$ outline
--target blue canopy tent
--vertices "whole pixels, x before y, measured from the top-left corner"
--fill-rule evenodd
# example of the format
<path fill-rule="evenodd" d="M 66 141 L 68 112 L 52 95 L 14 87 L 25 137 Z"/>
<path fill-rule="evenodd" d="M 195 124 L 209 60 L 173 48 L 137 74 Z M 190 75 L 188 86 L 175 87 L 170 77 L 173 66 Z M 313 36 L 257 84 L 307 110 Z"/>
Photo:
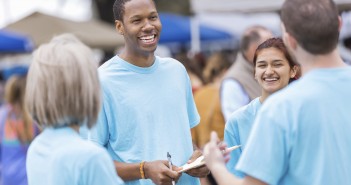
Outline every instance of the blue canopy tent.
<path fill-rule="evenodd" d="M 33 46 L 32 42 L 29 38 L 22 35 L 4 30 L 0 30 L 0 53 L 12 53 L 29 52 L 33 50 Z"/>
<path fill-rule="evenodd" d="M 159 14 L 162 25 L 162 30 L 160 40 L 159 42 L 162 44 L 175 42 L 180 43 L 188 43 L 192 41 L 191 34 L 191 18 L 186 16 L 177 15 L 168 13 L 161 13 Z M 224 31 L 223 31 L 203 25 L 199 25 L 199 37 L 200 41 L 207 41 L 224 40 L 228 40 L 233 39 L 232 35 Z"/>

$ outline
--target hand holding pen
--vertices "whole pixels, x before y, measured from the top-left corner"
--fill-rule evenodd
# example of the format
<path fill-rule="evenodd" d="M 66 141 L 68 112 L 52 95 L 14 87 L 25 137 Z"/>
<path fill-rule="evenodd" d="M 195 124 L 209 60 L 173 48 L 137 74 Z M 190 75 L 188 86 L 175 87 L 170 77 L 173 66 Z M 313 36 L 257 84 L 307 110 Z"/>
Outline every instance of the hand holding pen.
<path fill-rule="evenodd" d="M 172 169 L 169 168 L 169 161 L 167 160 L 157 160 L 155 161 L 146 161 L 144 167 L 145 177 L 151 180 L 154 184 L 158 185 L 162 185 L 169 184 L 173 179 L 176 183 L 177 182 L 181 175 L 181 173 L 176 172 L 182 168 L 180 168 L 174 165 L 172 165 Z"/>
<path fill-rule="evenodd" d="M 169 165 L 170 170 L 172 170 L 172 166 L 171 155 L 170 156 L 169 152 L 167 152 L 167 157 Z M 172 185 L 175 185 L 175 182 L 172 178 Z"/>

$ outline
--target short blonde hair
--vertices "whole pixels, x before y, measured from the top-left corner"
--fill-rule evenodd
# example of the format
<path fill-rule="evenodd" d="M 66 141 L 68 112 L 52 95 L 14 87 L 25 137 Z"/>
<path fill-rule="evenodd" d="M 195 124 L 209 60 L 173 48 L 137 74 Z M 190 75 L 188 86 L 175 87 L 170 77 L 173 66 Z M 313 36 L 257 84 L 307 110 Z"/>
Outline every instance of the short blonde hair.
<path fill-rule="evenodd" d="M 92 51 L 74 36 L 70 34 L 64 34 L 59 36 L 54 37 L 49 43 L 41 45 L 33 54 L 33 60 L 28 72 L 25 101 L 29 111 L 37 122 L 42 127 L 57 127 L 87 124 L 89 129 L 95 124 L 100 108 L 101 97 L 100 86 L 97 73 L 97 64 L 94 60 Z"/>

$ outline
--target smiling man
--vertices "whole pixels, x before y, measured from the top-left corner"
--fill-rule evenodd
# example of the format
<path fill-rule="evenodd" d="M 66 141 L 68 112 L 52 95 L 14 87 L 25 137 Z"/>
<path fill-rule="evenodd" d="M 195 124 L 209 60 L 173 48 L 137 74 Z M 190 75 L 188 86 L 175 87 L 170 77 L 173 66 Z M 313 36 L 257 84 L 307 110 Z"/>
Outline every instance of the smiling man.
<path fill-rule="evenodd" d="M 103 104 L 96 128 L 92 131 L 91 140 L 107 148 L 115 163 L 116 168 L 120 177 L 129 184 L 137 185 L 142 184 L 172 184 L 172 179 L 179 182 L 176 184 L 191 185 L 199 185 L 198 177 L 206 176 L 209 172 L 206 166 L 188 171 L 184 175 L 176 172 L 180 166 L 202 154 L 198 151 L 193 152 L 190 129 L 198 124 L 200 119 L 193 99 L 190 81 L 184 66 L 179 62 L 171 58 L 162 58 L 154 55 L 160 37 L 162 26 L 154 2 L 150 0 L 116 0 L 113 7 L 116 29 L 125 38 L 125 47 L 122 52 L 105 63 L 99 68 L 99 72 L 104 98 Z M 173 169 L 169 169 L 167 158 L 167 151 L 172 155 Z"/>

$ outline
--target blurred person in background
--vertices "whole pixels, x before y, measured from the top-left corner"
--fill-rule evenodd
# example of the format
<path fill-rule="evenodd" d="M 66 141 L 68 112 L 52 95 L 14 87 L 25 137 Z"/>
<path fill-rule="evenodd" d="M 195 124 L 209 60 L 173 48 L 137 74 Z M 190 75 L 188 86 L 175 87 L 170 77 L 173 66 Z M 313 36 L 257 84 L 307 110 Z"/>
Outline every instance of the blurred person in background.
<path fill-rule="evenodd" d="M 351 65 L 351 37 L 348 37 L 344 39 L 339 45 L 339 51 L 341 55 L 341 56 L 345 62 L 346 63 L 349 65 Z"/>
<path fill-rule="evenodd" d="M 235 111 L 230 117 L 225 125 L 224 140 L 229 147 L 238 145 L 242 146 L 236 150 L 235 150 L 230 153 L 230 159 L 227 165 L 227 169 L 232 173 L 239 177 L 244 177 L 244 174 L 236 170 L 235 167 L 243 150 L 245 149 L 248 138 L 257 113 L 263 103 L 269 96 L 287 86 L 291 82 L 299 77 L 299 69 L 298 64 L 294 62 L 284 44 L 282 39 L 278 38 L 271 38 L 260 44 L 256 50 L 253 61 L 255 68 L 254 75 L 261 88 L 261 95 L 250 102 L 249 104 L 242 107 Z"/>
<path fill-rule="evenodd" d="M 274 37 L 271 31 L 262 26 L 254 26 L 247 28 L 244 32 L 240 42 L 240 51 L 237 55 L 236 60 L 226 73 L 222 82 L 220 90 L 221 104 L 223 114 L 226 121 L 233 112 L 239 108 L 247 104 L 252 100 L 260 96 L 261 90 L 260 86 L 254 78 L 254 70 L 253 59 L 256 48 L 260 44 L 269 38 Z"/>
<path fill-rule="evenodd" d="M 333 184 L 351 184 L 351 153 L 349 149 L 351 142 L 351 117 L 350 113 L 351 97 L 351 68 L 341 58 L 337 48 L 341 24 L 341 20 L 335 3 L 331 0 L 289 0 L 284 2 L 281 10 L 282 30 L 282 37 L 289 52 L 301 66 L 303 77 L 287 87 L 269 96 L 258 112 L 245 149 L 236 167 L 240 171 L 246 175 L 242 181 L 231 174 L 226 170 L 225 163 L 221 150 L 224 146 L 218 147 L 216 132 L 212 134 L 210 143 L 204 147 L 205 162 L 218 182 L 222 185 L 248 184 L 253 185 L 276 184 L 287 184 L 291 185 L 302 184 L 306 185 Z"/>
<path fill-rule="evenodd" d="M 26 83 L 26 75 L 18 76 L 20 75 L 12 75 L 7 81 L 5 87 L 5 103 L 0 110 L 0 167 L 1 185 L 27 185 L 26 161 L 26 157 L 29 144 L 31 143 L 33 139 L 39 132 L 38 128 L 33 123 L 32 119 L 24 105 L 24 98 Z"/>
<path fill-rule="evenodd" d="M 3 105 L 4 101 L 5 84 L 5 81 L 3 76 L 1 72 L 0 74 L 0 106 Z"/>
<path fill-rule="evenodd" d="M 211 131 L 216 131 L 220 138 L 223 139 L 225 123 L 223 115 L 221 110 L 219 93 L 220 83 L 223 76 L 232 63 L 226 55 L 225 53 L 218 52 L 212 54 L 208 59 L 205 67 L 203 71 L 203 77 L 206 85 L 199 89 L 195 92 L 194 97 L 195 103 L 198 110 L 201 118 L 200 123 L 196 127 L 192 128 L 192 135 L 193 141 L 196 146 L 202 150 L 203 146 L 208 142 Z M 212 176 L 210 174 L 207 178 L 201 178 L 201 185 L 210 184 L 216 184 Z"/>
<path fill-rule="evenodd" d="M 98 185 L 103 184 L 110 185 L 120 185 L 124 182 L 118 177 L 111 158 L 103 148 L 81 138 L 78 133 L 80 126 L 86 126 L 90 128 L 95 124 L 100 108 L 101 99 L 100 86 L 97 73 L 97 64 L 94 60 L 92 51 L 74 36 L 70 34 L 64 34 L 53 38 L 49 43 L 41 45 L 33 54 L 33 60 L 28 73 L 28 82 L 26 88 L 25 101 L 29 111 L 37 123 L 44 130 L 33 141 L 28 149 L 27 162 L 27 173 L 29 185 Z"/>
<path fill-rule="evenodd" d="M 184 66 L 185 67 L 191 82 L 192 90 L 193 94 L 194 93 L 201 88 L 204 84 L 202 73 L 203 69 L 202 64 L 202 58 L 203 58 L 201 54 L 196 55 L 190 58 L 185 49 L 182 49 L 181 52 L 180 52 L 175 55 L 175 59 L 181 62 Z"/>
<path fill-rule="evenodd" d="M 226 57 L 224 53 L 218 52 L 211 55 L 208 59 L 205 67 L 203 71 L 203 77 L 206 84 L 202 88 L 195 92 L 194 97 L 196 106 L 199 112 L 201 119 L 199 125 L 193 128 L 192 129 L 192 136 L 194 144 L 198 147 L 202 149 L 205 144 L 209 141 L 209 135 L 212 130 L 215 130 L 221 139 L 223 139 L 223 135 L 225 122 L 222 113 L 220 103 L 219 90 L 222 77 L 230 66 L 232 62 Z"/>

